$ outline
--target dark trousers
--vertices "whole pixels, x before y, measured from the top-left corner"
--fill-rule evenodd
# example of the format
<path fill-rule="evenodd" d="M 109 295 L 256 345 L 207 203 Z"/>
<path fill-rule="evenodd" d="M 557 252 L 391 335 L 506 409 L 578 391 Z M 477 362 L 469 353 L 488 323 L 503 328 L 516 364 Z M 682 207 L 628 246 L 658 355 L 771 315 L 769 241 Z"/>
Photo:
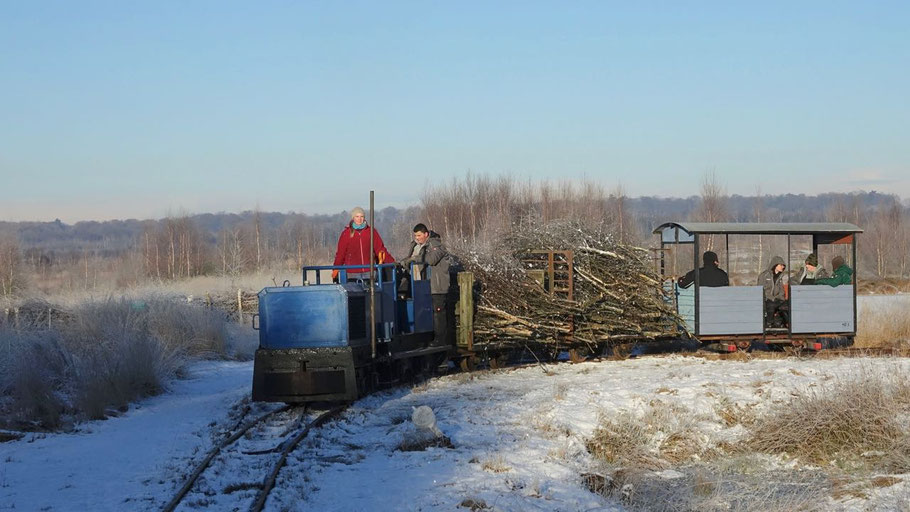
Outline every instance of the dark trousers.
<path fill-rule="evenodd" d="M 787 327 L 790 321 L 789 308 L 788 302 L 784 300 L 765 300 L 765 325 L 768 327 Z"/>
<path fill-rule="evenodd" d="M 434 322 L 435 339 L 438 345 L 455 346 L 456 325 L 455 318 L 455 307 L 457 300 L 457 294 L 451 292 L 447 294 L 432 294 L 432 299 Z"/>

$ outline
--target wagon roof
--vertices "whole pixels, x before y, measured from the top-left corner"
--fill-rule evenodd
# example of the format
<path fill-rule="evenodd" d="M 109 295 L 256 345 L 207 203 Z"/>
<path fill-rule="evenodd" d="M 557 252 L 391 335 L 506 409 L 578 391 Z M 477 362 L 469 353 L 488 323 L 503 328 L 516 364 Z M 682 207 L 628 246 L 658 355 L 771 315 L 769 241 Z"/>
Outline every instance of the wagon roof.
<path fill-rule="evenodd" d="M 657 227 L 652 233 L 658 234 L 668 227 L 677 227 L 691 234 L 833 234 L 842 234 L 863 233 L 862 229 L 850 223 L 715 223 L 693 222 L 667 222 Z"/>

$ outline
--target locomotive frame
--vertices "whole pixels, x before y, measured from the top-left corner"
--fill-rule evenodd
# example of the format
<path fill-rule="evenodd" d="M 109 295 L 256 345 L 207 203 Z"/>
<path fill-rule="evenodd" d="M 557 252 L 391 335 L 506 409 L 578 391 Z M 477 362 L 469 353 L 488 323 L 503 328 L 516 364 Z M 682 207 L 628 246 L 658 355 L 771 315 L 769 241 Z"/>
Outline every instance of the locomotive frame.
<path fill-rule="evenodd" d="M 347 273 L 353 269 L 363 269 L 363 265 L 309 266 L 303 267 L 303 286 L 265 287 L 259 294 L 259 312 L 253 327 L 259 331 L 260 345 L 254 359 L 253 400 L 294 403 L 332 401 L 352 401 L 377 388 L 410 379 L 419 374 L 430 373 L 448 360 L 455 348 L 434 339 L 430 281 L 418 279 L 419 272 L 410 272 L 405 287 L 401 287 L 403 274 L 396 264 L 377 264 L 372 300 L 369 280 L 348 280 Z M 323 275 L 334 270 L 339 270 L 338 283 L 323 283 Z M 370 316 L 375 316 L 376 342 L 371 341 Z"/>

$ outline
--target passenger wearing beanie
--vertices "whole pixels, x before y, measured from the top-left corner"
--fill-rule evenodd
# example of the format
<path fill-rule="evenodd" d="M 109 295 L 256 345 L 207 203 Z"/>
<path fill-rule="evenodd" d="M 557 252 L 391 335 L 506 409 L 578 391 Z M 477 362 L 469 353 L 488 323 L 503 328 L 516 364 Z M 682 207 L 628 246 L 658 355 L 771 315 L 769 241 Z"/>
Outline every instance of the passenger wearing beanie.
<path fill-rule="evenodd" d="M 816 279 L 815 284 L 826 284 L 834 287 L 846 284 L 852 284 L 853 280 L 853 270 L 847 265 L 841 256 L 837 256 L 832 259 L 832 267 L 834 270 L 833 276 L 828 278 L 820 279 Z"/>
<path fill-rule="evenodd" d="M 348 269 L 347 274 L 347 280 L 364 279 L 369 279 L 369 265 L 371 260 L 370 251 L 370 237 L 373 237 L 373 261 L 380 264 L 385 263 L 391 263 L 395 261 L 385 247 L 379 233 L 366 223 L 364 210 L 359 207 L 354 207 L 351 212 L 352 219 L 342 232 L 339 238 L 333 265 L 364 265 L 364 268 Z M 338 270 L 333 270 L 332 275 L 334 281 L 338 275 Z"/>
<path fill-rule="evenodd" d="M 822 267 L 818 266 L 818 256 L 814 253 L 810 253 L 805 260 L 805 265 L 797 274 L 795 281 L 795 283 L 802 285 L 810 285 L 816 283 L 816 279 L 820 279 L 829 277 L 827 270 Z"/>
<path fill-rule="evenodd" d="M 699 286 L 706 287 L 718 287 L 729 286 L 729 281 L 727 273 L 718 267 L 718 258 L 715 252 L 707 251 L 703 255 L 703 265 L 699 270 Z M 678 280 L 678 285 L 683 288 L 688 288 L 695 280 L 695 270 L 692 270 Z"/>

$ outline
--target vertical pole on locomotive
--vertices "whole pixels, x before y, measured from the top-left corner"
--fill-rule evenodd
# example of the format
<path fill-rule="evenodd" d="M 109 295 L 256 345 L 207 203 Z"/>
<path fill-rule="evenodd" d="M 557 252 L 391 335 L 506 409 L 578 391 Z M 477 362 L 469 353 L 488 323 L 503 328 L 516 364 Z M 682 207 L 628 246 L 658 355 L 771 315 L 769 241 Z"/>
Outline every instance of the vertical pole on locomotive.
<path fill-rule="evenodd" d="M 374 261 L 374 238 L 373 234 L 375 229 L 374 224 L 374 191 L 370 190 L 370 203 L 369 224 L 371 233 L 370 240 L 369 254 L 370 266 L 370 278 L 369 282 L 370 288 L 370 314 L 371 336 L 371 346 L 372 358 L 376 359 L 376 333 L 375 310 L 375 271 L 376 269 Z"/>

